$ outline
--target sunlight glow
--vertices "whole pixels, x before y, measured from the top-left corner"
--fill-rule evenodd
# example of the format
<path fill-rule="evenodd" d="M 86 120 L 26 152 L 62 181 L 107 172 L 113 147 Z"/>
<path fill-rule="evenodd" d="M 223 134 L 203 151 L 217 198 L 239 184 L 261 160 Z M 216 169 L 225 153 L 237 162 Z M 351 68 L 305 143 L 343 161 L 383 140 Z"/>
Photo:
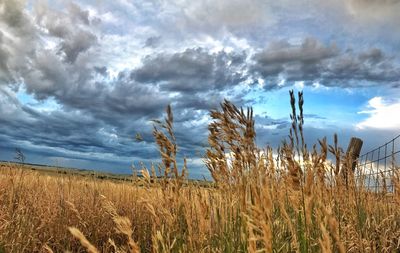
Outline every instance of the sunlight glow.
<path fill-rule="evenodd" d="M 400 112 L 400 101 L 392 102 L 384 100 L 382 97 L 375 97 L 370 99 L 368 103 L 368 107 L 370 110 L 358 112 L 369 115 L 369 117 L 363 121 L 357 124 L 357 128 L 362 129 L 367 128 L 390 129 L 400 128 L 400 118 L 395 116 Z"/>

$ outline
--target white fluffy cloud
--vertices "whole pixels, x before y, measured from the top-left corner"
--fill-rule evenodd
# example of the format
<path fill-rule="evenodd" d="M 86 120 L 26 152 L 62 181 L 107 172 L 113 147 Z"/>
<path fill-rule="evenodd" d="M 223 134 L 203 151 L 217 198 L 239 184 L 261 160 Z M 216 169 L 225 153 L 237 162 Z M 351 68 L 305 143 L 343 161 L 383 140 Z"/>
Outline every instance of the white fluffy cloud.
<path fill-rule="evenodd" d="M 369 110 L 363 111 L 359 113 L 368 114 L 368 118 L 358 124 L 357 123 L 357 127 L 361 129 L 367 128 L 388 129 L 400 129 L 400 119 L 397 115 L 399 114 L 400 110 L 400 101 L 388 101 L 381 97 L 375 97 L 369 100 L 368 105 Z"/>

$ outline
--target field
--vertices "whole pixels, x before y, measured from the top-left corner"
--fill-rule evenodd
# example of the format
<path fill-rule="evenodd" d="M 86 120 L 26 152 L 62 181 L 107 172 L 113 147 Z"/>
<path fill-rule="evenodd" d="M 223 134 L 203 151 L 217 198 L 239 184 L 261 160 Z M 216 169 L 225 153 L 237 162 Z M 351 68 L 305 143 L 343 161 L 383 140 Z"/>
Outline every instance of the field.
<path fill-rule="evenodd" d="M 46 165 L 26 164 L 11 162 L 7 162 L 3 161 L 5 162 L 0 162 L 0 168 L 15 167 L 26 170 L 37 171 L 43 174 L 56 176 L 60 176 L 64 175 L 82 177 L 95 178 L 107 180 L 124 181 L 132 181 L 132 176 L 130 175 L 117 174 L 90 170 L 83 169 L 69 168 L 50 166 Z"/>
<path fill-rule="evenodd" d="M 187 179 L 185 162 L 175 160 L 178 151 L 173 130 L 173 115 L 169 106 L 165 122 L 156 122 L 154 137 L 160 149 L 162 164 L 155 168 L 143 169 L 143 177 L 125 181 L 66 173 L 51 173 L 23 168 L 18 165 L 4 165 L 0 170 L 0 252 L 235 252 L 400 252 L 400 182 L 397 173 L 392 180 L 395 186 L 394 193 L 368 191 L 354 181 L 351 156 L 343 153 L 336 142 L 329 146 L 324 139 L 311 149 L 306 148 L 303 136 L 302 97 L 300 93 L 297 111 L 294 95 L 291 94 L 293 123 L 289 138 L 277 151 L 270 148 L 261 149 L 255 145 L 254 122 L 251 109 L 240 110 L 226 100 L 221 106 L 221 111 L 211 111 L 212 122 L 209 126 L 209 146 L 204 160 L 213 177 L 213 182 L 200 184 Z M 164 177 L 155 179 L 157 169 Z M 328 159 L 329 153 L 334 159 Z"/>

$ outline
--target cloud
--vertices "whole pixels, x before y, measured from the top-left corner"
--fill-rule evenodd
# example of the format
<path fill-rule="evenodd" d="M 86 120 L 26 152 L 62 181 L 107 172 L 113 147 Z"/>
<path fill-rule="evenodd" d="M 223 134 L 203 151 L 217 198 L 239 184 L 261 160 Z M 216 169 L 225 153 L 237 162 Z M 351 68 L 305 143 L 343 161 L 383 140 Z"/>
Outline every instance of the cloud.
<path fill-rule="evenodd" d="M 23 11 L 25 3 L 21 0 L 14 0 L 10 1 L 2 0 L 0 3 L 0 11 L 1 15 L 0 20 L 10 27 L 15 28 L 21 33 L 26 30 L 23 28 L 29 28 L 26 16 L 25 16 Z"/>
<path fill-rule="evenodd" d="M 75 62 L 75 61 L 79 54 L 84 52 L 88 50 L 97 40 L 96 36 L 91 33 L 83 32 L 81 31 L 70 38 L 64 41 L 61 45 L 60 51 L 64 52 L 66 60 L 70 62 Z"/>
<path fill-rule="evenodd" d="M 236 53 L 228 53 L 224 51 L 216 53 L 211 53 L 202 48 L 189 48 L 182 52 L 178 52 L 173 54 L 167 54 L 161 53 L 154 56 L 149 56 L 144 58 L 141 67 L 132 71 L 131 77 L 137 82 L 158 84 L 161 89 L 166 91 L 187 92 L 195 92 L 215 90 L 219 91 L 225 88 L 239 84 L 246 79 L 243 72 L 246 56 L 244 53 L 240 54 Z"/>
<path fill-rule="evenodd" d="M 0 121 L 4 122 L 11 121 L 15 119 L 20 119 L 22 115 L 23 116 L 26 116 L 20 114 L 20 105 L 18 100 L 12 91 L 10 91 L 0 86 L 0 112 L 1 114 Z"/>
<path fill-rule="evenodd" d="M 88 57 L 95 61 L 95 57 L 82 56 L 96 44 L 97 38 L 94 34 L 95 30 L 89 23 L 89 16 L 87 12 L 81 10 L 77 5 L 70 3 L 69 12 L 65 12 L 53 9 L 39 1 L 31 13 L 26 10 L 24 1 L 12 0 L 0 2 L 0 26 L 4 28 L 0 36 L 0 52 L 1 56 L 0 67 L 0 80 L 4 80 L 1 84 L 12 85 L 16 88 L 23 84 L 30 93 L 34 93 L 40 100 L 64 91 L 67 86 L 75 86 L 71 83 L 87 79 L 91 72 L 86 70 L 92 66 L 86 61 Z M 73 80 L 75 76 L 78 80 Z"/>
<path fill-rule="evenodd" d="M 68 6 L 68 10 L 73 21 L 77 21 L 82 22 L 87 25 L 89 24 L 89 11 L 85 10 L 82 10 L 78 5 L 71 2 L 70 2 Z"/>
<path fill-rule="evenodd" d="M 95 154 L 96 159 L 102 160 L 100 153 L 110 157 L 109 160 L 123 160 L 156 158 L 154 146 L 147 143 L 152 143 L 151 128 L 147 121 L 153 117 L 159 117 L 163 109 L 168 103 L 168 94 L 158 91 L 156 87 L 139 84 L 129 78 L 129 74 L 122 71 L 117 77 L 111 77 L 107 67 L 99 59 L 97 52 L 102 50 L 97 40 L 98 32 L 95 22 L 96 18 L 88 11 L 73 3 L 67 4 L 65 9 L 55 9 L 40 1 L 36 2 L 32 12 L 25 9 L 25 4 L 21 1 L 0 1 L 0 25 L 2 29 L 0 37 L 0 114 L 2 147 L 9 147 L 23 146 L 32 151 L 46 155 L 50 154 L 73 158 L 88 159 L 87 154 Z M 36 104 L 44 103 L 53 98 L 58 107 L 49 111 L 37 109 L 38 106 L 26 104 L 18 99 L 16 93 L 17 89 L 28 94 Z M 133 134 L 138 131 L 145 132 L 144 137 L 147 145 L 140 147 L 133 145 Z"/>
<path fill-rule="evenodd" d="M 3 44 L 3 34 L 0 30 L 0 82 L 6 82 L 9 80 L 10 76 L 10 71 L 8 65 L 8 64 L 9 53 Z"/>
<path fill-rule="evenodd" d="M 367 22 L 383 22 L 385 23 L 392 22 L 392 25 L 400 24 L 400 21 L 398 17 L 398 13 L 400 12 L 400 1 L 396 0 L 352 0 L 350 1 L 346 1 L 350 12 L 356 19 L 360 19 Z"/>
<path fill-rule="evenodd" d="M 312 81 L 320 78 L 320 66 L 321 62 L 338 54 L 337 49 L 334 45 L 326 47 L 315 39 L 311 38 L 307 38 L 299 45 L 292 45 L 286 41 L 280 41 L 271 43 L 271 45 L 260 52 L 256 53 L 253 58 L 255 63 L 251 68 L 251 72 L 258 74 L 263 78 L 268 81 L 267 87 L 270 88 L 277 87 L 280 79 L 291 81 Z"/>
<path fill-rule="evenodd" d="M 36 29 L 33 24 L 32 19 L 28 16 L 24 10 L 25 5 L 24 1 L 14 0 L 8 1 L 0 0 L 0 80 L 0 85 L 18 82 L 17 81 L 18 76 L 14 72 L 21 69 L 26 61 L 26 55 L 33 55 L 37 40 Z"/>
<path fill-rule="evenodd" d="M 145 47 L 150 47 L 154 48 L 158 46 L 159 46 L 161 39 L 161 37 L 159 36 L 150 36 L 152 37 L 147 38 L 145 42 Z"/>
<path fill-rule="evenodd" d="M 254 64 L 250 67 L 252 73 L 258 75 L 266 81 L 265 89 L 270 89 L 279 88 L 279 84 L 282 80 L 286 81 L 287 85 L 291 85 L 296 82 L 303 82 L 307 85 L 318 83 L 325 86 L 348 87 L 357 87 L 383 85 L 393 85 L 400 79 L 400 66 L 394 62 L 392 57 L 384 54 L 380 49 L 374 48 L 359 52 L 355 52 L 350 49 L 343 51 L 338 49 L 334 44 L 325 46 L 325 45 L 313 38 L 307 38 L 300 44 L 292 44 L 286 41 L 280 41 L 273 43 L 268 47 L 256 53 L 253 57 Z"/>
<path fill-rule="evenodd" d="M 254 0 L 249 1 L 237 0 L 229 1 L 225 0 L 219 1 L 202 0 L 195 3 L 186 1 L 182 1 L 179 3 L 182 7 L 184 12 L 189 20 L 201 26 L 225 26 L 232 27 L 267 22 L 271 17 L 268 4 L 264 1 Z"/>
<path fill-rule="evenodd" d="M 129 112 L 132 117 L 123 116 L 124 112 L 104 112 L 108 118 L 99 119 L 96 114 L 78 110 L 65 110 L 43 111 L 36 110 L 33 106 L 21 104 L 13 91 L 6 89 L 1 89 L 0 96 L 0 144 L 2 151 L 21 147 L 28 153 L 28 160 L 35 156 L 50 157 L 56 156 L 83 161 L 80 166 L 88 161 L 97 162 L 110 162 L 109 166 L 123 165 L 128 169 L 131 162 L 158 162 L 159 155 L 151 133 L 152 127 L 150 123 L 151 114 L 139 119 L 138 115 L 143 115 L 143 112 Z M 200 156 L 205 144 L 207 132 L 205 121 L 201 123 L 194 120 L 203 118 L 208 114 L 203 112 L 183 111 L 176 110 L 175 115 L 175 130 L 179 147 L 179 160 L 184 155 L 193 159 Z M 135 133 L 140 133 L 145 141 L 138 143 L 134 141 Z M 197 174 L 206 174 L 204 168 L 192 167 L 192 169 L 198 169 Z M 152 100 L 145 98 L 137 103 L 146 103 Z M 163 107 L 159 106 L 161 108 L 153 109 L 152 113 Z M 103 111 L 107 108 L 102 106 Z"/>
<path fill-rule="evenodd" d="M 379 86 L 394 87 L 399 84 L 399 62 L 394 53 L 379 44 L 370 47 L 359 42 L 353 43 L 354 36 L 344 31 L 354 23 L 367 22 L 357 17 L 351 18 L 348 5 L 340 1 L 317 4 L 313 1 L 289 2 L 285 0 L 270 2 L 255 0 L 214 1 L 202 0 L 194 3 L 185 0 L 175 1 L 101 1 L 97 3 L 85 0 L 58 2 L 35 1 L 31 5 L 19 0 L 0 0 L 0 133 L 1 145 L 10 147 L 23 146 L 32 152 L 48 156 L 67 157 L 72 160 L 91 159 L 112 161 L 149 160 L 158 157 L 151 133 L 150 119 L 161 118 L 166 105 L 171 103 L 174 109 L 176 133 L 182 153 L 190 157 L 203 150 L 206 140 L 209 109 L 215 109 L 225 97 L 239 105 L 256 105 L 254 92 L 250 94 L 259 79 L 266 90 L 290 86 L 294 83 L 308 85 L 316 82 L 327 87 L 336 86 L 346 88 Z M 257 115 L 258 141 L 263 145 L 267 142 L 276 147 L 287 134 L 290 123 L 284 118 L 276 119 Z M 389 14 L 390 20 L 385 21 L 383 13 L 390 12 L 389 7 L 380 7 L 375 4 L 380 16 L 371 25 L 391 23 L 395 15 Z M 368 7 L 362 3 L 351 12 L 367 17 Z M 133 138 L 137 132 L 143 136 L 144 142 L 133 144 Z M 319 115 L 306 115 L 306 119 L 322 120 Z M 334 11 L 323 11 L 327 5 L 335 7 Z M 50 111 L 42 109 L 52 100 Z M 394 10 L 397 5 L 384 2 Z M 31 101 L 27 103 L 23 96 L 28 96 Z M 301 10 L 311 7 L 310 12 Z M 330 133 L 325 129 L 321 133 Z"/>
<path fill-rule="evenodd" d="M 369 128 L 378 129 L 400 129 L 400 118 L 395 116 L 400 112 L 400 101 L 388 101 L 381 97 L 374 97 L 368 101 L 367 110 L 359 113 L 367 114 L 368 118 L 357 124 L 357 127 L 361 129 Z"/>
<path fill-rule="evenodd" d="M 266 64 L 275 63 L 288 63 L 292 62 L 311 63 L 318 62 L 325 59 L 330 58 L 337 55 L 338 51 L 335 45 L 327 46 L 324 45 L 320 42 L 313 38 L 307 38 L 299 45 L 293 45 L 286 41 L 278 41 L 273 43 L 267 48 L 263 51 L 257 54 L 256 54 L 255 58 L 258 62 Z"/>
<path fill-rule="evenodd" d="M 39 111 L 28 105 L 24 105 L 20 103 L 13 92 L 3 88 L 0 92 L 1 104 L 0 102 L 1 124 L 0 128 L 1 130 L 2 147 L 8 144 L 9 147 L 24 145 L 33 146 L 38 150 L 46 150 L 49 148 L 55 148 L 68 157 L 85 157 L 85 154 L 91 153 L 113 155 L 115 159 L 128 159 L 136 157 L 144 160 L 154 158 L 155 149 L 153 145 L 148 145 L 140 147 L 134 145 L 133 140 L 134 132 L 140 130 L 146 129 L 145 140 L 151 142 L 151 129 L 145 120 L 125 121 L 123 125 L 112 124 L 112 122 L 99 120 L 92 115 L 78 110 L 73 110 L 65 111 L 57 110 L 49 112 L 43 111 Z"/>
<path fill-rule="evenodd" d="M 326 117 L 315 114 L 307 114 L 307 113 L 303 115 L 305 119 L 315 119 L 320 120 L 324 120 L 328 119 Z"/>
<path fill-rule="evenodd" d="M 91 27 L 89 16 L 89 12 L 81 9 L 79 6 L 71 2 L 67 6 L 67 12 L 64 12 L 52 9 L 42 4 L 38 3 L 36 10 L 36 22 L 45 33 L 44 35 L 60 39 L 58 43 L 58 51 L 67 62 L 74 63 L 79 55 L 87 51 L 91 47 L 95 45 L 97 41 L 97 36 L 90 30 L 94 30 L 94 27 Z"/>
<path fill-rule="evenodd" d="M 16 96 L 15 91 L 8 89 L 2 89 L 1 117 L 2 144 L 10 147 L 23 145 L 37 153 L 48 154 L 57 150 L 58 154 L 66 157 L 87 159 L 86 154 L 96 154 L 97 159 L 101 159 L 99 154 L 108 154 L 116 160 L 120 158 L 125 160 L 133 158 L 139 160 L 155 159 L 158 157 L 151 134 L 150 119 L 160 117 L 162 111 L 169 102 L 169 93 L 158 89 L 156 85 L 141 83 L 131 79 L 128 70 L 119 72 L 117 76 L 113 77 L 107 67 L 98 62 L 95 50 L 102 50 L 97 43 L 96 28 L 91 25 L 93 17 L 76 5 L 70 5 L 66 12 L 52 9 L 45 5 L 36 6 L 36 18 L 31 18 L 23 9 L 23 5 L 13 6 L 21 12 L 20 22 L 12 21 L 13 26 L 7 25 L 7 44 L 2 39 L 0 48 L 8 47 L 0 53 L 8 52 L 9 58 L 2 58 L 2 71 L 8 71 L 7 76 L 1 72 L 2 77 L 14 76 L 19 82 L 19 88 L 27 91 L 37 103 L 53 98 L 60 107 L 49 112 L 36 110 L 34 106 L 22 104 Z M 19 27 L 24 26 L 23 22 L 33 23 L 34 19 L 37 26 L 32 26 L 31 33 L 35 39 L 30 43 L 29 37 L 18 34 Z M 145 141 L 140 147 L 133 145 L 133 135 L 140 131 Z M 22 44 L 30 45 L 29 50 L 17 50 Z M 11 82 L 6 81 L 6 85 L 16 89 Z M 12 40 L 19 40 L 19 44 L 8 43 Z M 188 146 L 190 138 L 186 137 Z M 29 128 L 22 127 L 29 124 Z"/>

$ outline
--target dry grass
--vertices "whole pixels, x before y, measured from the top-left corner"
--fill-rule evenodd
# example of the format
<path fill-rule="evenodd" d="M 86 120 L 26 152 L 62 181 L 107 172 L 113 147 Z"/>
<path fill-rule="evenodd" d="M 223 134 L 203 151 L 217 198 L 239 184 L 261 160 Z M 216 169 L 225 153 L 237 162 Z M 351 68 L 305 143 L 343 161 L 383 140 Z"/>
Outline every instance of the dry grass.
<path fill-rule="evenodd" d="M 206 188 L 186 179 L 186 166 L 179 168 L 175 157 L 178 151 L 173 131 L 173 116 L 169 107 L 165 123 L 157 122 L 154 134 L 161 153 L 162 163 L 158 168 L 165 177 L 160 180 L 153 180 L 155 168 L 143 171 L 144 176 L 140 183 L 131 183 L 92 179 L 69 175 L 57 177 L 12 166 L 0 170 L 0 252 L 238 252 L 398 252 L 400 248 L 400 185 L 397 174 L 394 180 L 396 188 L 395 194 L 373 193 L 356 185 L 351 179 L 347 185 L 343 181 L 348 161 L 336 143 L 331 147 L 323 140 L 309 151 L 305 145 L 302 130 L 302 93 L 298 104 L 299 116 L 296 111 L 295 96 L 291 94 L 293 124 L 289 139 L 277 152 L 269 148 L 262 150 L 255 145 L 254 122 L 251 109 L 243 110 L 226 101 L 222 105 L 222 110 L 210 112 L 214 122 L 209 126 L 209 147 L 205 160 L 215 182 L 212 187 Z M 336 160 L 333 164 L 327 160 L 328 152 L 332 153 Z"/>

